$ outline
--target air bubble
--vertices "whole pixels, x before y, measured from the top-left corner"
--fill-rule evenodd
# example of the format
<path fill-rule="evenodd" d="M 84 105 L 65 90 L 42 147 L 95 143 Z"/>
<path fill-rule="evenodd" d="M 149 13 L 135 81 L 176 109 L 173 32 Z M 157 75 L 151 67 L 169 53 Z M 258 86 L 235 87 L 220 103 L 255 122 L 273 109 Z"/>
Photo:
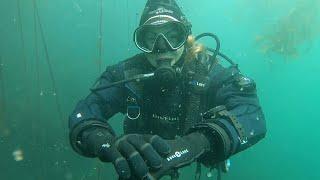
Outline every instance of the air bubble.
<path fill-rule="evenodd" d="M 209 172 L 207 172 L 206 176 L 209 178 L 211 178 L 213 175 L 211 171 Z"/>
<path fill-rule="evenodd" d="M 13 152 L 12 154 L 15 161 L 22 161 L 24 159 L 23 152 L 21 149 L 18 149 L 14 151 Z"/>

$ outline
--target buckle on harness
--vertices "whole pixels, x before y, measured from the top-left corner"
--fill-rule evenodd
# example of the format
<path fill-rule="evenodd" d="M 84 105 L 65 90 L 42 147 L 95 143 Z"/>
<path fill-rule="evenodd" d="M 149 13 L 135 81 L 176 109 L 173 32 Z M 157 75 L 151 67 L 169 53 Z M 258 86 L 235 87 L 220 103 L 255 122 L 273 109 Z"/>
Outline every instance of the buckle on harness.
<path fill-rule="evenodd" d="M 126 112 L 127 117 L 131 120 L 134 120 L 139 118 L 141 113 L 140 110 L 140 106 L 136 105 L 130 105 L 132 106 L 127 106 L 127 114 Z"/>
<path fill-rule="evenodd" d="M 126 102 L 127 100 L 127 109 L 126 116 L 131 120 L 135 120 L 139 118 L 141 113 L 140 110 L 141 109 L 137 102 L 136 98 L 129 96 L 128 95 Z"/>

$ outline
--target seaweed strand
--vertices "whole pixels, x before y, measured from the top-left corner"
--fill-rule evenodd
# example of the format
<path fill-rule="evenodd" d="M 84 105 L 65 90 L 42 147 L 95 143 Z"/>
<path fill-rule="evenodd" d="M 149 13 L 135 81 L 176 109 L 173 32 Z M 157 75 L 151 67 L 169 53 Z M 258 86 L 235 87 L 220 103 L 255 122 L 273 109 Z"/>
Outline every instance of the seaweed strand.
<path fill-rule="evenodd" d="M 126 7 L 127 11 L 126 9 L 128 24 L 127 22 L 128 25 L 127 32 L 127 36 L 129 39 L 130 35 L 130 28 L 131 24 L 130 23 L 129 8 L 129 1 L 127 0 L 126 3 Z M 130 41 L 127 41 L 127 48 L 129 52 L 130 49 Z"/>
<path fill-rule="evenodd" d="M 25 52 L 25 45 L 24 36 L 22 24 L 21 10 L 20 5 L 20 0 L 17 0 L 18 17 L 19 19 L 19 26 L 20 38 L 22 45 L 22 53 L 24 65 L 24 69 L 26 73 L 27 71 L 27 62 Z"/>
<path fill-rule="evenodd" d="M 46 58 L 45 58 L 48 65 L 49 71 L 50 76 L 54 93 L 53 95 L 55 96 L 58 113 L 59 117 L 62 122 L 62 126 L 64 130 L 65 129 L 63 123 L 64 123 L 63 120 L 62 112 L 58 94 L 57 91 L 55 78 L 53 72 L 52 66 L 50 61 L 50 57 L 48 51 L 48 47 L 46 42 L 44 33 L 38 9 L 37 4 L 35 4 L 36 15 L 38 20 L 39 30 L 40 28 L 40 33 L 43 45 L 44 45 L 45 53 Z"/>
<path fill-rule="evenodd" d="M 40 96 L 38 96 L 42 94 L 41 90 L 40 77 L 39 63 L 40 64 L 39 58 L 38 35 L 37 23 L 36 10 L 36 0 L 33 0 L 33 7 L 34 13 L 33 11 L 34 19 L 34 36 L 35 50 L 36 70 L 36 83 L 37 91 L 39 94 L 35 97 L 37 97 L 36 107 L 37 110 L 40 110 L 41 106 L 40 105 Z M 45 153 L 44 154 L 45 144 L 45 140 L 47 137 L 47 135 L 43 129 L 41 129 L 40 143 L 40 160 L 39 158 L 41 168 L 41 172 L 42 178 L 48 177 L 47 176 L 47 174 L 45 166 L 45 159 L 43 158 Z M 41 118 L 40 111 L 38 112 L 37 113 L 37 121 L 39 121 L 40 123 Z"/>
<path fill-rule="evenodd" d="M 1 90 L 0 98 L 0 128 L 1 132 L 2 130 L 4 131 L 0 133 L 2 134 L 3 132 L 5 136 L 6 126 L 6 121 L 5 117 L 6 113 L 6 102 L 4 82 L 3 69 L 4 65 L 3 63 L 2 56 L 0 56 L 0 92 Z"/>
<path fill-rule="evenodd" d="M 99 50 L 98 59 L 99 73 L 101 73 L 102 65 L 102 49 L 103 41 L 102 43 L 103 39 L 103 27 L 102 29 L 103 23 L 103 0 L 101 0 L 100 3 L 100 10 L 99 25 L 99 35 L 98 39 L 99 43 L 99 48 L 98 46 Z"/>
<path fill-rule="evenodd" d="M 48 52 L 48 48 L 44 33 L 43 28 L 39 14 L 39 10 L 36 3 L 35 2 L 35 7 L 36 15 L 40 32 L 40 36 L 42 40 L 42 43 L 44 47 L 46 60 L 48 67 L 51 81 L 53 90 L 53 94 L 55 97 L 56 106 L 57 106 L 58 115 L 60 119 L 61 124 L 61 128 L 64 134 L 63 137 L 62 137 L 65 142 L 63 143 L 67 144 L 67 138 L 64 138 L 67 132 L 65 124 L 62 113 L 62 110 L 59 98 L 59 93 L 57 92 L 57 88 L 54 74 L 53 73 L 53 69 L 51 64 L 50 57 Z M 64 167 L 64 175 L 67 171 L 67 167 L 66 166 L 62 166 Z"/>

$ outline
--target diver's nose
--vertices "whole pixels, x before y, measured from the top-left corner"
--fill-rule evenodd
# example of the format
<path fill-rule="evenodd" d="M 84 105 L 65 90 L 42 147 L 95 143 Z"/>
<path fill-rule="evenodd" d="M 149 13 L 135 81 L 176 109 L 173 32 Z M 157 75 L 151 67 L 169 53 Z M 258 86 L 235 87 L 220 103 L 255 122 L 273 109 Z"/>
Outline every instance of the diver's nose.
<path fill-rule="evenodd" d="M 166 42 L 164 38 L 162 37 L 160 38 L 158 44 L 159 42 L 159 48 L 164 49 L 167 47 L 166 44 Z"/>
<path fill-rule="evenodd" d="M 157 40 L 155 50 L 158 52 L 163 52 L 168 51 L 169 48 L 167 43 L 164 37 L 160 36 Z"/>

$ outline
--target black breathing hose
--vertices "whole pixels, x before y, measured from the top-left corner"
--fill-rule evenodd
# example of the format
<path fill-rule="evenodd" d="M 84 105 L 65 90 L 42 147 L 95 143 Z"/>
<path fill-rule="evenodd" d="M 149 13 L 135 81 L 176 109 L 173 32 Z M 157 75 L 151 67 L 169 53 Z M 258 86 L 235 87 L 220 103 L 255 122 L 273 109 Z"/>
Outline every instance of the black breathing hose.
<path fill-rule="evenodd" d="M 224 54 L 220 52 L 220 42 L 219 37 L 212 33 L 203 33 L 195 37 L 195 39 L 196 41 L 204 37 L 211 37 L 215 39 L 216 43 L 216 47 L 215 49 L 211 48 L 207 48 L 209 51 L 213 53 L 213 62 L 211 62 L 211 67 L 213 64 L 213 63 L 217 56 L 221 56 L 224 59 L 228 61 L 231 65 L 236 66 L 236 64 L 230 59 L 232 58 L 230 58 Z M 211 68 L 210 69 L 211 71 Z"/>
<path fill-rule="evenodd" d="M 209 51 L 213 52 L 214 53 L 213 55 L 213 59 L 217 59 L 216 58 L 219 53 L 220 49 L 220 41 L 219 39 L 215 34 L 211 33 L 203 33 L 195 37 L 196 42 L 197 41 L 202 38 L 205 37 L 211 37 L 215 39 L 216 43 L 216 48 L 214 50 L 212 49 Z M 211 51 L 212 50 L 213 50 L 213 51 Z"/>
<path fill-rule="evenodd" d="M 90 91 L 94 92 L 105 89 L 113 87 L 117 85 L 123 84 L 129 82 L 135 81 L 137 82 L 142 81 L 146 79 L 148 79 L 152 77 L 154 77 L 154 73 L 151 73 L 147 74 L 139 74 L 131 78 L 127 79 L 126 79 L 112 83 L 102 86 L 94 88 L 91 88 Z M 98 80 L 97 81 L 95 84 L 97 84 Z"/>

